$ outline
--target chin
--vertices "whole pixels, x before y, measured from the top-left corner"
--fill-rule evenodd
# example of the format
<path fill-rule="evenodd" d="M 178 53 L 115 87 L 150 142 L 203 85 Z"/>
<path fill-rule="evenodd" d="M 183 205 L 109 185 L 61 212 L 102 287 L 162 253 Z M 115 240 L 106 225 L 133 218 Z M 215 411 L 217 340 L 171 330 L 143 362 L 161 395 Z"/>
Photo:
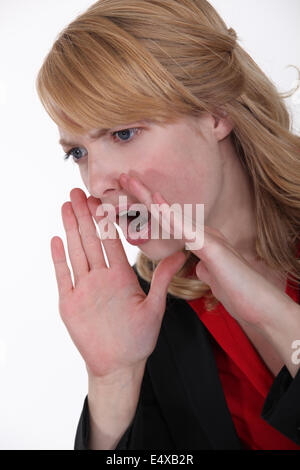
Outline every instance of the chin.
<path fill-rule="evenodd" d="M 184 249 L 185 243 L 181 240 L 176 240 L 151 240 L 143 245 L 140 246 L 139 249 L 142 253 L 146 255 L 150 260 L 154 261 L 158 261 L 167 257 L 175 253 Z"/>

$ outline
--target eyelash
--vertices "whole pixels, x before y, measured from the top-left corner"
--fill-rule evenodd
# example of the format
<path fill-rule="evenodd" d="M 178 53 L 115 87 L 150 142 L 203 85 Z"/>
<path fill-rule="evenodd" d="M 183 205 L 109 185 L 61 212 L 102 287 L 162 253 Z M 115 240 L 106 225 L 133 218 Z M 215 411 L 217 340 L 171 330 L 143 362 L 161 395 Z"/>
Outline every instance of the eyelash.
<path fill-rule="evenodd" d="M 135 136 L 141 129 L 139 128 L 127 128 L 125 129 L 121 129 L 121 130 L 110 133 L 110 137 L 114 138 L 115 136 L 115 134 L 121 133 L 125 131 L 135 131 L 137 132 L 133 135 Z M 74 147 L 68 151 L 64 156 L 64 160 L 68 160 L 74 150 L 79 148 L 81 147 Z M 122 145 L 128 143 L 130 143 L 134 138 L 133 136 L 130 140 L 118 142 L 116 143 L 120 143 Z M 73 158 L 74 163 L 76 163 L 76 159 L 78 161 L 82 159 L 80 158 L 78 159 L 74 158 L 74 155 Z"/>

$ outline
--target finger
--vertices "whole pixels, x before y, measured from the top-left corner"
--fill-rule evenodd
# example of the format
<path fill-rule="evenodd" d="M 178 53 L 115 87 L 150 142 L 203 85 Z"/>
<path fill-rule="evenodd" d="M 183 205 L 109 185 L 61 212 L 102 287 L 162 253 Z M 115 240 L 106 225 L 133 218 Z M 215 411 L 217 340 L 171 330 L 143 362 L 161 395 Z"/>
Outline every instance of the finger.
<path fill-rule="evenodd" d="M 59 296 L 61 298 L 71 292 L 73 288 L 71 273 L 67 263 L 65 252 L 62 240 L 58 237 L 53 237 L 51 240 L 51 251 L 52 259 L 54 264 L 55 272 L 58 288 Z"/>
<path fill-rule="evenodd" d="M 117 265 L 130 268 L 130 265 L 128 261 L 127 256 L 118 232 L 116 228 L 103 213 L 103 209 L 99 203 L 100 200 L 91 196 L 87 200 L 88 206 L 91 213 L 96 222 L 99 229 L 101 240 L 106 253 L 109 265 L 112 267 Z"/>
<path fill-rule="evenodd" d="M 73 209 L 78 222 L 82 244 L 88 263 L 90 269 L 96 269 L 106 267 L 104 255 L 98 233 L 88 206 L 86 194 L 80 188 L 75 188 L 70 193 Z"/>
<path fill-rule="evenodd" d="M 186 243 L 185 246 L 186 249 L 191 251 L 200 257 L 200 252 L 204 245 L 204 236 L 205 228 L 203 222 L 197 220 L 197 225 L 192 218 L 187 216 L 183 210 L 179 210 L 175 207 L 171 208 L 164 198 L 163 198 L 159 192 L 155 192 L 153 196 L 153 201 L 159 205 L 159 209 L 162 214 L 162 220 L 168 221 L 170 228 L 171 233 L 179 232 Z M 173 218 L 170 216 L 173 215 Z"/>
<path fill-rule="evenodd" d="M 186 242 L 185 248 L 199 256 L 204 244 L 204 224 L 197 221 L 197 224 L 190 218 L 179 208 L 174 207 L 170 208 L 169 204 L 163 199 L 161 195 L 157 192 L 152 195 L 150 190 L 137 178 L 122 174 L 120 178 L 121 184 L 147 206 L 147 208 L 162 227 L 168 234 L 175 234 L 177 239 L 180 238 Z"/>
<path fill-rule="evenodd" d="M 167 291 L 169 285 L 171 281 L 174 276 L 180 269 L 186 261 L 186 255 L 182 252 L 177 252 L 161 260 L 154 271 L 149 292 L 146 301 L 150 306 L 153 311 L 161 312 L 162 316 L 164 314 Z"/>
<path fill-rule="evenodd" d="M 77 219 L 72 208 L 72 204 L 69 200 L 68 202 L 64 203 L 61 209 L 63 223 L 66 233 L 68 249 L 69 256 L 73 271 L 74 276 L 74 280 L 75 286 L 81 277 L 85 276 L 89 271 L 89 267 L 87 259 L 84 251 L 82 245 Z"/>
<path fill-rule="evenodd" d="M 190 226 L 194 232 L 198 226 L 200 229 L 204 230 L 206 235 L 210 237 L 216 237 L 222 241 L 229 245 L 229 243 L 226 237 L 219 230 L 211 228 L 206 225 L 200 223 L 200 224 L 196 225 L 193 219 L 185 215 L 185 220 L 188 222 L 187 227 Z M 165 207 L 170 207 L 166 200 L 165 200 L 159 192 L 155 192 L 152 198 L 155 203 L 159 205 L 162 210 Z M 189 237 L 193 238 L 193 235 L 189 235 Z M 165 206 L 162 205 L 165 204 Z"/>

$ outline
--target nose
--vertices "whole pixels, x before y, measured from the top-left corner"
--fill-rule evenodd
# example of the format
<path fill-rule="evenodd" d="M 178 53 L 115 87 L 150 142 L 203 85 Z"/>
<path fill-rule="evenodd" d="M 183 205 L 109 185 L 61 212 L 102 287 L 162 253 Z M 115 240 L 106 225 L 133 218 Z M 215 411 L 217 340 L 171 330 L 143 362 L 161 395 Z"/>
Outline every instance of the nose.
<path fill-rule="evenodd" d="M 103 201 L 108 200 L 112 200 L 117 197 L 118 194 L 124 190 L 119 182 L 119 178 L 122 172 L 127 172 L 127 168 L 124 168 L 125 165 L 120 163 L 118 152 L 110 151 L 107 150 L 105 143 L 102 144 L 99 139 L 95 149 L 93 144 L 90 145 L 89 152 L 88 165 L 81 165 L 81 173 L 85 180 L 86 186 L 92 196 Z"/>
<path fill-rule="evenodd" d="M 88 189 L 91 195 L 95 197 L 95 198 L 104 199 L 109 195 L 110 196 L 115 193 L 117 193 L 122 189 L 117 179 L 118 178 L 113 179 L 106 177 L 102 178 L 98 176 L 98 178 L 89 178 Z"/>
<path fill-rule="evenodd" d="M 93 163 L 89 165 L 88 172 L 88 179 L 87 183 L 90 194 L 96 198 L 105 199 L 109 195 L 110 199 L 114 193 L 119 193 L 122 188 L 119 181 L 119 177 L 122 172 L 115 169 L 104 169 L 102 165 L 101 171 L 97 164 Z"/>

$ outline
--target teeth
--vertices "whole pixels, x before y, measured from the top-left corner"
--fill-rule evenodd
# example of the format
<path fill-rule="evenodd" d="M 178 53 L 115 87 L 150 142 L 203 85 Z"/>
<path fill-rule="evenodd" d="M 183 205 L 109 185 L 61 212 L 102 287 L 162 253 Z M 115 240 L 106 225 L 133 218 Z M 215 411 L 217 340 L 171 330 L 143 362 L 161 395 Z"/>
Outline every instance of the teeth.
<path fill-rule="evenodd" d="M 136 216 L 137 215 L 136 212 L 138 211 L 128 211 L 128 216 Z"/>
<path fill-rule="evenodd" d="M 119 217 L 123 216 L 127 214 L 129 216 L 133 216 L 133 217 L 137 216 L 137 212 L 139 211 L 132 210 L 130 211 L 124 210 L 118 213 Z"/>
<path fill-rule="evenodd" d="M 133 210 L 129 211 L 125 210 L 121 211 L 120 211 L 118 215 L 121 216 L 123 216 L 127 214 L 129 216 L 135 216 L 137 215 L 137 211 Z"/>
<path fill-rule="evenodd" d="M 127 214 L 127 210 L 125 210 L 120 212 L 119 212 L 118 216 L 119 214 L 119 217 L 123 216 Z"/>
<path fill-rule="evenodd" d="M 146 215 L 142 218 L 141 219 L 139 223 L 136 227 L 136 229 L 138 232 L 142 230 L 148 222 L 148 214 L 144 214 Z M 120 217 L 127 215 L 128 217 L 132 216 L 135 217 L 140 213 L 139 211 L 131 210 L 132 211 L 122 210 L 124 211 L 120 211 L 118 215 Z M 138 216 L 141 217 L 141 215 Z"/>

